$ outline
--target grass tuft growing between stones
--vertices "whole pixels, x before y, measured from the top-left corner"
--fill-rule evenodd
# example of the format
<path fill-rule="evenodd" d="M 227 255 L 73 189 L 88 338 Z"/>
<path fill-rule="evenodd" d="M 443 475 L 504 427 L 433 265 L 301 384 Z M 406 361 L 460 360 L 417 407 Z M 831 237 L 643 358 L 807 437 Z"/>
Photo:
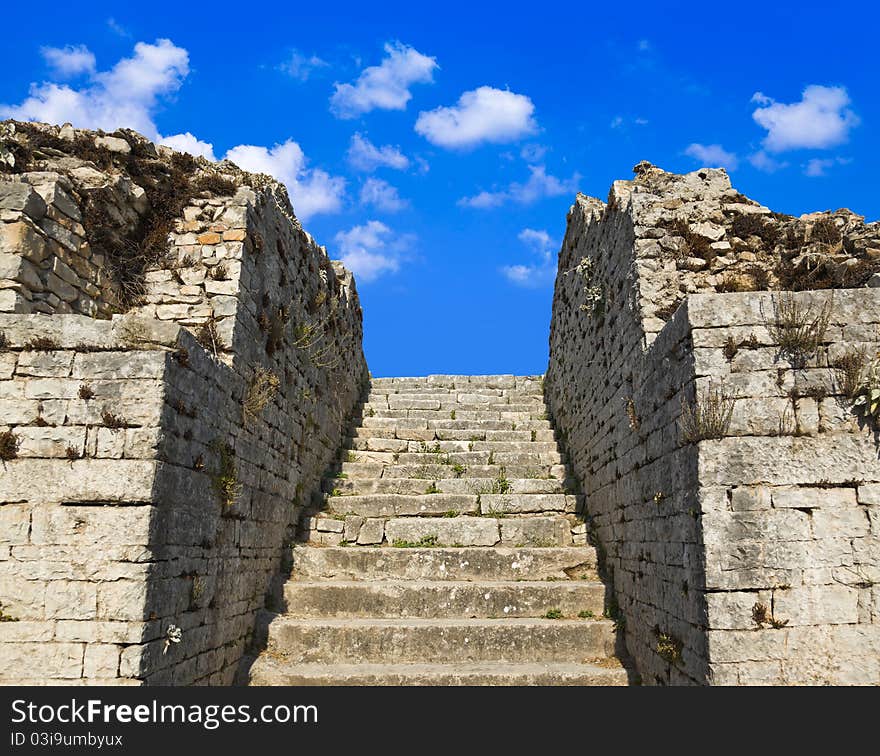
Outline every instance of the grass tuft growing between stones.
<path fill-rule="evenodd" d="M 409 541 L 401 539 L 395 539 L 392 543 L 392 547 L 397 548 L 426 548 L 439 546 L 438 537 L 432 534 L 424 536 L 417 541 Z"/>
<path fill-rule="evenodd" d="M 727 434 L 731 424 L 736 400 L 726 394 L 723 386 L 715 387 L 710 385 L 708 389 L 698 395 L 692 404 L 682 400 L 682 409 L 679 422 L 683 443 L 695 443 L 703 440 L 724 438 Z"/>
<path fill-rule="evenodd" d="M 218 458 L 217 470 L 211 475 L 212 484 L 216 494 L 225 508 L 231 508 L 237 501 L 242 491 L 242 484 L 238 482 L 235 467 L 235 458 L 234 451 L 229 444 L 215 440 L 211 445 L 212 450 L 217 454 Z"/>
<path fill-rule="evenodd" d="M 667 662 L 671 664 L 676 664 L 681 662 L 683 645 L 682 641 L 676 638 L 673 635 L 657 630 L 657 639 L 656 650 L 659 656 Z"/>
<path fill-rule="evenodd" d="M 271 371 L 261 366 L 255 370 L 243 402 L 244 415 L 247 421 L 255 421 L 267 406 L 274 400 L 280 385 L 280 379 Z"/>
<path fill-rule="evenodd" d="M 561 610 L 557 608 L 552 608 L 545 613 L 544 618 L 554 620 L 559 619 L 563 619 L 564 616 Z"/>
<path fill-rule="evenodd" d="M 101 416 L 103 424 L 110 429 L 115 430 L 130 427 L 127 421 L 124 417 L 115 414 L 107 410 L 104 410 Z"/>
<path fill-rule="evenodd" d="M 14 459 L 18 456 L 18 452 L 20 445 L 20 438 L 10 430 L 0 432 L 0 460 L 6 461 Z"/>
<path fill-rule="evenodd" d="M 781 292 L 772 296 L 773 318 L 765 318 L 765 324 L 772 338 L 778 346 L 781 353 L 789 358 L 795 366 L 802 366 L 818 349 L 823 342 L 833 307 L 833 297 L 828 299 L 819 309 L 811 303 L 800 302 L 791 292 Z"/>
<path fill-rule="evenodd" d="M 22 348 L 26 351 L 51 351 L 60 349 L 60 345 L 56 340 L 46 337 L 35 337 L 26 343 Z"/>

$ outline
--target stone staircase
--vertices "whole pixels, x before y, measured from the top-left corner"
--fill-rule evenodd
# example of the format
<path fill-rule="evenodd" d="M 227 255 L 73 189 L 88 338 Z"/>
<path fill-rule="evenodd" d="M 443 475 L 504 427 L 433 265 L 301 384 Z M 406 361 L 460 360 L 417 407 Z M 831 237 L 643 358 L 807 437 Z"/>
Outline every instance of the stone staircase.
<path fill-rule="evenodd" d="M 578 516 L 582 502 L 573 490 L 544 407 L 541 377 L 487 376 L 432 376 L 425 378 L 375 378 L 334 474 L 326 479 L 323 507 L 304 517 L 293 553 L 293 571 L 279 598 L 284 611 L 268 616 L 264 650 L 250 669 L 251 685 L 626 685 L 628 674 L 615 655 L 614 623 L 603 617 L 605 588 L 596 575 L 596 551 L 587 545 L 586 527 Z"/>

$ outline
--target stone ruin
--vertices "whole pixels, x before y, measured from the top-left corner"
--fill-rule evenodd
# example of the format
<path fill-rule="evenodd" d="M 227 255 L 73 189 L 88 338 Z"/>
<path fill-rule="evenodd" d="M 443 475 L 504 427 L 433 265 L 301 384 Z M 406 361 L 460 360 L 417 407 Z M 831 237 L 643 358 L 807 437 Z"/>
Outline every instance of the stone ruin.
<path fill-rule="evenodd" d="M 447 390 L 465 417 L 469 401 L 531 401 L 538 379 L 440 377 L 371 383 L 362 349 L 361 310 L 353 277 L 300 227 L 283 186 L 269 177 L 173 152 L 131 131 L 100 132 L 9 121 L 0 124 L 0 654 L 0 684 L 228 684 L 246 679 L 249 661 L 261 648 L 260 618 L 289 566 L 291 546 L 306 531 L 311 541 L 343 545 L 350 524 L 316 516 L 328 499 L 321 486 L 357 424 L 383 428 L 390 465 L 416 441 L 394 436 L 401 419 L 447 410 L 442 400 L 411 403 L 406 391 Z M 541 392 L 547 414 L 530 438 L 546 445 L 554 431 L 583 504 L 562 534 L 574 547 L 589 539 L 608 590 L 604 608 L 628 663 L 645 684 L 880 684 L 880 448 L 875 424 L 880 394 L 880 226 L 844 210 L 793 217 L 777 214 L 734 191 L 723 169 L 674 175 L 642 162 L 633 181 L 615 181 L 607 203 L 580 194 L 569 212 L 553 302 L 549 364 Z M 358 529 L 347 552 L 392 547 L 379 536 L 365 545 Z M 363 415 L 380 397 L 389 423 Z"/>

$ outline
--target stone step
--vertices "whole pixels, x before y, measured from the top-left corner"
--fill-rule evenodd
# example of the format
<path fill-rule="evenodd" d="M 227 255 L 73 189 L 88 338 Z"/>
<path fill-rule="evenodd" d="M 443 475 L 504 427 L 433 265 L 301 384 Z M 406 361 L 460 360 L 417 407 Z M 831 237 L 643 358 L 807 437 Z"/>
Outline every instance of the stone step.
<path fill-rule="evenodd" d="M 605 588 L 601 583 L 588 581 L 530 582 L 387 581 L 378 582 L 356 581 L 298 581 L 288 581 L 284 588 L 287 616 L 301 618 L 492 618 L 523 617 L 542 618 L 551 610 L 560 611 L 563 617 L 574 618 L 584 615 L 593 618 L 601 616 L 604 608 Z"/>
<path fill-rule="evenodd" d="M 566 546 L 572 544 L 571 523 L 564 517 L 478 517 L 461 516 L 457 517 L 403 517 L 390 519 L 385 522 L 384 534 L 386 542 L 392 546 L 406 544 L 453 546 Z"/>
<path fill-rule="evenodd" d="M 387 518 L 401 516 L 418 516 L 443 515 L 450 512 L 465 514 L 477 514 L 480 510 L 478 495 L 433 493 L 426 494 L 424 486 L 419 495 L 403 494 L 380 494 L 333 496 L 327 497 L 327 505 L 330 512 L 341 514 L 351 514 L 374 518 Z"/>
<path fill-rule="evenodd" d="M 404 391 L 398 392 L 386 390 L 370 391 L 364 398 L 364 404 L 372 404 L 393 407 L 401 402 L 414 401 L 427 401 L 452 402 L 464 404 L 510 403 L 544 403 L 544 398 L 541 393 L 502 389 L 475 389 L 471 390 L 451 389 L 444 388 L 427 391 Z"/>
<path fill-rule="evenodd" d="M 423 662 L 427 656 L 436 663 L 499 662 L 561 662 L 608 657 L 614 654 L 615 636 L 612 622 L 605 620 L 572 619 L 298 619 L 278 614 L 268 626 L 268 655 L 298 663 L 390 663 Z"/>
<path fill-rule="evenodd" d="M 442 408 L 445 404 L 453 406 L 458 405 L 471 405 L 477 408 L 483 405 L 521 403 L 530 405 L 543 402 L 543 396 L 536 394 L 512 393 L 502 390 L 476 390 L 470 391 L 444 390 L 441 391 L 397 393 L 371 392 L 366 397 L 365 405 L 374 405 L 395 408 Z M 434 407 L 428 407 L 428 403 L 438 405 Z"/>
<path fill-rule="evenodd" d="M 558 453 L 558 447 L 556 441 L 506 440 L 438 440 L 431 442 L 371 437 L 367 438 L 357 437 L 348 440 L 345 448 L 357 451 L 370 451 L 412 453 L 459 453 L 473 451 L 488 451 L 526 453 Z"/>
<path fill-rule="evenodd" d="M 533 453 L 519 452 L 469 451 L 455 452 L 389 452 L 345 450 L 342 456 L 342 462 L 380 463 L 387 466 L 395 464 L 404 465 L 436 464 L 443 465 L 537 465 L 548 466 L 564 464 L 564 458 L 558 451 Z"/>
<path fill-rule="evenodd" d="M 509 686 L 627 686 L 628 678 L 626 670 L 614 659 L 601 659 L 598 664 L 557 663 L 521 663 L 499 662 L 436 664 L 287 664 L 273 660 L 264 655 L 251 667 L 249 684 L 261 686 Z"/>
<path fill-rule="evenodd" d="M 335 490 L 344 495 L 389 494 L 406 494 L 415 495 L 422 494 L 433 485 L 443 494 L 476 494 L 492 490 L 500 484 L 497 478 L 440 478 L 429 480 L 422 478 L 328 478 L 323 481 L 324 492 L 330 493 Z M 568 492 L 566 481 L 555 479 L 506 479 L 509 494 L 562 494 Z M 449 473 L 447 468 L 442 472 Z"/>
<path fill-rule="evenodd" d="M 298 541 L 317 545 L 334 546 L 345 543 L 367 546 L 386 544 L 394 548 L 407 548 L 415 546 L 476 546 L 491 547 L 496 545 L 515 546 L 565 546 L 586 543 L 585 532 L 575 532 L 578 527 L 581 531 L 585 526 L 576 524 L 563 516 L 525 515 L 517 516 L 471 516 L 455 513 L 451 516 L 436 516 L 368 517 L 354 514 L 329 516 L 325 513 L 301 518 L 297 535 Z"/>
<path fill-rule="evenodd" d="M 523 580 L 550 580 L 553 585 L 568 579 L 595 579 L 597 565 L 595 549 L 585 546 L 576 547 L 518 548 L 500 547 L 490 548 L 447 548 L 327 547 L 296 546 L 292 549 L 294 578 L 298 580 L 413 580 L 500 581 Z"/>
<path fill-rule="evenodd" d="M 565 464 L 563 456 L 557 451 L 535 452 L 537 453 L 501 451 L 497 452 L 489 451 L 460 451 L 458 452 L 402 452 L 396 456 L 392 453 L 356 452 L 357 456 L 366 455 L 365 461 L 383 461 L 387 463 L 406 464 L 413 464 L 430 463 L 432 458 L 440 456 L 445 460 L 440 464 L 485 465 L 495 464 L 500 465 L 526 465 L 530 464 L 545 465 Z M 379 459 L 378 454 L 386 454 Z"/>
<path fill-rule="evenodd" d="M 444 409 L 429 407 L 402 409 L 377 407 L 370 405 L 364 405 L 362 412 L 362 417 L 404 419 L 422 419 L 431 420 L 450 419 L 476 421 L 495 420 L 507 420 L 511 422 L 524 423 L 529 421 L 546 419 L 543 409 L 524 405 L 489 405 L 474 407 L 453 406 Z M 451 412 L 455 412 L 455 418 L 451 417 Z"/>
<path fill-rule="evenodd" d="M 546 442 L 557 440 L 553 430 L 496 430 L 474 429 L 416 429 L 374 428 L 354 427 L 350 432 L 351 439 L 375 439 L 421 441 L 428 443 L 436 441 L 517 441 L 524 442 L 533 440 Z"/>
<path fill-rule="evenodd" d="M 417 494 L 395 494 L 331 495 L 326 498 L 327 511 L 339 515 L 351 514 L 375 518 L 387 518 L 399 516 L 438 516 L 454 514 L 523 514 L 557 512 L 573 513 L 578 511 L 578 496 L 562 494 L 496 494 L 488 492 L 480 492 L 476 494 L 449 494 L 441 492 L 431 492 L 424 488 Z"/>
<path fill-rule="evenodd" d="M 532 419 L 527 422 L 515 423 L 509 420 L 475 418 L 471 419 L 461 418 L 448 418 L 440 419 L 379 417 L 374 415 L 355 418 L 356 425 L 365 428 L 387 428 L 417 430 L 464 430 L 469 431 L 492 430 L 552 430 L 551 424 L 548 420 Z"/>
<path fill-rule="evenodd" d="M 451 462 L 447 464 L 431 464 L 429 459 L 421 464 L 386 464 L 382 462 L 344 462 L 339 466 L 341 474 L 350 479 L 399 478 L 421 478 L 427 481 L 435 480 L 456 475 L 462 478 L 486 478 L 497 479 L 504 476 L 510 479 L 529 478 L 538 480 L 543 479 L 564 479 L 568 476 L 563 464 L 553 465 L 535 463 L 519 465 L 472 465 L 462 465 Z"/>

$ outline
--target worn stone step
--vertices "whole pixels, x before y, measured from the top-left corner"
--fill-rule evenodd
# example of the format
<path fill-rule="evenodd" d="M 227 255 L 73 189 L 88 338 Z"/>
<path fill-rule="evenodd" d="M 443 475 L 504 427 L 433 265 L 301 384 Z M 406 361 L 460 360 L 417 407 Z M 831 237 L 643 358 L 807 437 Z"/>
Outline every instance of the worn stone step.
<path fill-rule="evenodd" d="M 473 451 L 486 451 L 528 453 L 554 453 L 559 451 L 556 441 L 506 440 L 473 440 L 469 439 L 451 440 L 437 440 L 430 442 L 422 440 L 408 440 L 374 437 L 354 437 L 347 441 L 346 448 L 356 451 L 369 451 L 409 453 L 459 453 Z"/>
<path fill-rule="evenodd" d="M 465 478 L 497 478 L 504 476 L 511 478 L 557 478 L 562 479 L 566 477 L 565 464 L 551 465 L 539 463 L 536 459 L 521 465 L 500 464 L 488 465 L 463 464 L 448 460 L 446 464 L 429 464 L 427 459 L 424 463 L 409 465 L 399 464 L 387 465 L 382 473 L 382 478 L 442 478 L 449 477 L 450 473 Z M 344 464 L 341 471 L 346 472 L 351 468 Z"/>
<path fill-rule="evenodd" d="M 386 663 L 423 662 L 427 656 L 436 663 L 562 661 L 608 657 L 614 654 L 615 636 L 612 623 L 607 620 L 567 619 L 299 619 L 278 615 L 269 624 L 267 654 L 297 663 Z"/>
<path fill-rule="evenodd" d="M 526 465 L 530 464 L 545 465 L 565 464 L 562 455 L 556 451 L 531 453 L 523 452 L 463 451 L 459 452 L 405 452 L 397 454 L 384 452 L 355 452 L 359 460 L 403 464 L 410 464 L 431 463 L 431 457 L 441 456 L 451 464 L 468 464 L 485 465 L 493 464 L 504 465 Z"/>
<path fill-rule="evenodd" d="M 292 577 L 297 580 L 441 580 L 474 581 L 549 580 L 554 584 L 569 579 L 595 579 L 597 565 L 595 549 L 586 546 L 574 547 L 520 548 L 500 547 L 490 548 L 415 548 L 405 549 L 382 547 L 326 547 L 296 546 L 292 549 L 293 567 Z"/>
<path fill-rule="evenodd" d="M 327 497 L 329 511 L 342 514 L 353 514 L 365 517 L 386 518 L 401 516 L 416 516 L 443 515 L 450 512 L 473 514 L 479 512 L 479 504 L 477 495 L 457 494 L 426 493 L 425 486 L 418 495 L 406 494 L 377 494 L 334 496 Z"/>
<path fill-rule="evenodd" d="M 490 389 L 484 388 L 468 390 L 443 388 L 426 391 L 394 391 L 382 390 L 369 392 L 364 398 L 364 405 L 385 406 L 391 408 L 410 401 L 438 401 L 442 404 L 451 402 L 455 403 L 476 405 L 504 403 L 511 404 L 529 404 L 544 403 L 544 394 L 504 389 Z"/>
<path fill-rule="evenodd" d="M 580 497 L 568 494 L 498 493 L 481 493 L 480 498 L 480 514 L 517 514 L 559 512 L 574 513 L 579 511 Z"/>
<path fill-rule="evenodd" d="M 566 546 L 572 543 L 571 529 L 572 525 L 566 517 L 544 517 L 540 516 L 503 518 L 458 516 L 460 517 L 405 517 L 389 519 L 385 523 L 385 539 L 388 544 L 423 544 L 430 540 L 434 545 L 455 546 L 493 546 L 497 544 L 512 546 Z"/>
<path fill-rule="evenodd" d="M 460 430 L 469 431 L 492 430 L 552 430 L 551 424 L 548 420 L 538 419 L 532 419 L 527 422 L 515 423 L 509 420 L 477 418 L 472 419 L 458 418 L 456 413 L 456 418 L 430 419 L 421 418 L 362 416 L 354 419 L 356 426 L 366 428 L 386 428 L 417 430 Z"/>
<path fill-rule="evenodd" d="M 374 418 L 392 418 L 396 419 L 413 418 L 430 420 L 449 419 L 476 421 L 485 420 L 505 420 L 524 423 L 534 420 L 546 419 L 545 412 L 542 406 L 512 405 L 500 405 L 468 406 L 456 405 L 445 408 L 423 407 L 405 409 L 376 407 L 372 405 L 365 405 L 362 412 L 364 416 Z M 455 418 L 450 417 L 454 410 Z"/>
<path fill-rule="evenodd" d="M 251 668 L 249 684 L 261 686 L 277 685 L 292 686 L 494 686 L 626 686 L 629 678 L 626 671 L 615 659 L 601 659 L 598 664 L 561 662 L 549 663 L 524 662 L 520 663 L 498 662 L 435 664 L 288 664 L 263 655 Z"/>
<path fill-rule="evenodd" d="M 588 581 L 540 582 L 461 582 L 448 581 L 384 581 L 378 582 L 356 581 L 289 581 L 284 587 L 285 612 L 287 616 L 302 618 L 467 618 L 544 617 L 550 610 L 558 610 L 564 617 L 577 618 L 582 612 L 592 618 L 600 616 L 604 609 L 605 589 L 601 583 Z"/>
<path fill-rule="evenodd" d="M 499 483 L 498 478 L 440 478 L 429 480 L 422 478 L 382 478 L 328 478 L 323 481 L 324 491 L 328 493 L 335 490 L 343 495 L 388 494 L 407 494 L 414 495 L 423 494 L 427 488 L 433 485 L 443 494 L 480 494 L 497 490 Z M 567 482 L 563 480 L 526 478 L 522 479 L 505 479 L 509 494 L 559 494 L 568 492 Z M 440 472 L 450 473 L 447 468 Z"/>

